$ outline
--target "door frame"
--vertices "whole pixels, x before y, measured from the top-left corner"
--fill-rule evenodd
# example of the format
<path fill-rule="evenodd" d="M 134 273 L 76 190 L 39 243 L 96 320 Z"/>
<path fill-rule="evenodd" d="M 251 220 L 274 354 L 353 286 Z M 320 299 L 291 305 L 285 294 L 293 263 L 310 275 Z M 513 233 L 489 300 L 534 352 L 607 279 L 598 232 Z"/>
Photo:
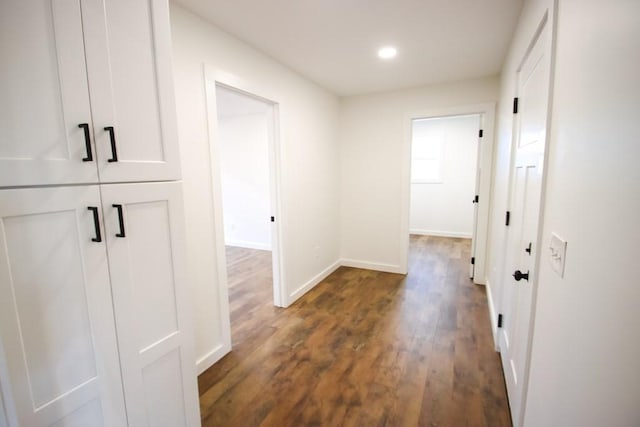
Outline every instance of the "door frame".
<path fill-rule="evenodd" d="M 438 118 L 467 115 L 480 115 L 483 132 L 482 144 L 479 151 L 477 164 L 482 170 L 488 173 L 481 173 L 479 188 L 480 203 L 477 204 L 478 216 L 477 226 L 475 231 L 476 245 L 474 283 L 481 284 L 486 284 L 487 247 L 489 224 L 489 216 L 491 197 L 491 183 L 493 176 L 493 153 L 494 147 L 495 103 L 476 104 L 448 107 L 419 111 L 405 115 L 404 124 L 403 152 L 401 207 L 401 221 L 400 225 L 401 243 L 400 265 L 403 273 L 406 274 L 408 270 L 408 260 L 410 240 L 410 205 L 412 125 L 414 119 Z"/>
<path fill-rule="evenodd" d="M 271 105 L 272 118 L 269 128 L 269 164 L 271 215 L 276 218 L 271 224 L 273 284 L 273 304 L 278 307 L 286 307 L 287 303 L 284 276 L 283 229 L 280 225 L 282 215 L 281 186 L 281 163 L 282 117 L 279 98 L 264 87 L 242 79 L 237 76 L 204 64 L 204 73 L 209 145 L 209 157 L 211 169 L 212 197 L 214 212 L 214 221 L 216 260 L 220 307 L 220 321 L 222 326 L 223 346 L 216 354 L 223 355 L 231 350 L 231 338 L 228 290 L 222 199 L 222 184 L 219 151 L 219 143 L 216 87 L 222 87 L 261 101 Z"/>

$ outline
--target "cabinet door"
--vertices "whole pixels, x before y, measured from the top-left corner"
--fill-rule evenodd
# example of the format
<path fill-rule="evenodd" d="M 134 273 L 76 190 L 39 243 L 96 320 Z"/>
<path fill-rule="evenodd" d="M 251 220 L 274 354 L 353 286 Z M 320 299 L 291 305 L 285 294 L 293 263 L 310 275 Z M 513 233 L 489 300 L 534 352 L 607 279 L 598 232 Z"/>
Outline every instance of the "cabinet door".
<path fill-rule="evenodd" d="M 99 174 L 101 182 L 121 182 L 174 180 L 180 178 L 176 116 L 172 75 L 170 26 L 167 0 L 83 0 L 83 14 L 89 81 L 99 163 Z"/>
<path fill-rule="evenodd" d="M 101 218 L 99 186 L 7 190 L 0 191 L 0 374 L 3 400 L 7 403 L 8 419 L 17 419 L 20 426 L 124 426 L 126 421 L 105 246 L 104 241 L 96 242 L 96 225 Z M 95 221 L 91 206 L 98 216 Z"/>
<path fill-rule="evenodd" d="M 0 163 L 0 187 L 28 185 L 74 183 L 97 183 L 97 170 L 95 161 L 89 161 L 88 151 L 94 148 L 85 146 L 91 135 L 91 116 L 86 73 L 80 3 L 71 1 L 31 0 L 1 0 L 0 5 Z M 85 140 L 85 133 L 80 124 L 86 124 L 89 131 L 89 138 Z"/>
<path fill-rule="evenodd" d="M 191 301 L 188 297 L 185 278 L 183 205 L 180 182 L 169 183 L 117 184 L 101 186 L 105 219 L 106 239 L 108 251 L 127 411 L 131 427 L 145 426 L 172 427 L 200 425 L 194 351 L 193 347 L 194 333 L 189 317 Z"/>

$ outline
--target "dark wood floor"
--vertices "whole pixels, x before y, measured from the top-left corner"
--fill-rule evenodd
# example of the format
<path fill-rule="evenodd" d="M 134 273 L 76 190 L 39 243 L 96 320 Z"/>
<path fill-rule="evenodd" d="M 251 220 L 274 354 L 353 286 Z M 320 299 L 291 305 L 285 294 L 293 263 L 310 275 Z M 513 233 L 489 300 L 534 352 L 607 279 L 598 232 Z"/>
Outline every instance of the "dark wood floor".
<path fill-rule="evenodd" d="M 468 240 L 418 236 L 412 236 L 409 274 L 405 276 L 342 267 L 286 310 L 272 307 L 269 253 L 263 253 L 253 260 L 240 250 L 231 256 L 230 274 L 236 272 L 244 277 L 231 280 L 233 351 L 199 377 L 200 397 L 203 426 L 491 426 L 511 426 L 499 356 L 493 349 L 484 288 L 471 283 L 467 276 L 470 244 Z M 268 267 L 267 278 L 261 278 L 259 264 Z"/>

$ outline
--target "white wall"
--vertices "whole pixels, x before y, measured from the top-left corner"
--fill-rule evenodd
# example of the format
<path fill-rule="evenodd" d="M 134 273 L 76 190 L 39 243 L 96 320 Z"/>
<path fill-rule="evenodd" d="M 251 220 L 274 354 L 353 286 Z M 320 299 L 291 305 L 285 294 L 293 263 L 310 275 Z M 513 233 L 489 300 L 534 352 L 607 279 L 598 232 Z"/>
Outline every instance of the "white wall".
<path fill-rule="evenodd" d="M 402 254 L 406 239 L 401 230 L 402 207 L 401 203 L 403 190 L 408 183 L 403 180 L 404 155 L 402 147 L 408 133 L 407 118 L 414 113 L 419 115 L 430 110 L 469 105 L 496 101 L 498 96 L 498 78 L 485 78 L 476 80 L 450 83 L 392 92 L 343 98 L 340 129 L 341 171 L 341 231 L 340 235 L 342 257 L 351 264 L 392 271 L 402 271 Z"/>
<path fill-rule="evenodd" d="M 640 283 L 637 275 L 640 201 L 640 128 L 638 100 L 640 81 L 640 2 L 629 0 L 600 1 L 596 0 L 560 0 L 557 16 L 557 40 L 549 149 L 547 189 L 544 204 L 542 254 L 535 311 L 530 374 L 525 413 L 525 426 L 640 426 L 640 309 Z M 494 190 L 494 226 L 492 232 L 492 261 L 491 284 L 494 303 L 499 308 L 502 260 L 503 215 L 506 208 L 508 169 L 511 147 L 511 102 L 515 86 L 513 75 L 544 10 L 553 3 L 547 0 L 529 0 L 526 5 L 503 73 Z M 555 275 L 545 257 L 551 231 L 555 232 L 568 241 L 564 279 Z"/>
<path fill-rule="evenodd" d="M 283 229 L 282 255 L 285 260 L 283 278 L 290 301 L 298 297 L 322 277 L 336 267 L 339 256 L 338 242 L 339 218 L 338 209 L 339 163 L 336 131 L 339 105 L 337 98 L 288 69 L 172 2 L 171 7 L 174 74 L 185 199 L 189 281 L 191 285 L 195 307 L 197 356 L 200 370 L 215 361 L 225 350 L 224 326 L 220 317 L 220 298 L 216 267 L 216 258 L 209 143 L 203 63 L 276 95 L 282 119 L 281 161 L 281 192 L 282 214 L 279 220 Z"/>
<path fill-rule="evenodd" d="M 271 207 L 269 181 L 269 133 L 268 120 L 270 120 L 269 105 L 219 86 L 217 90 L 217 106 L 220 165 L 222 184 L 225 245 L 271 250 L 271 228 L 270 223 Z M 255 111 L 254 103 L 263 103 L 263 112 Z"/>
<path fill-rule="evenodd" d="M 480 115 L 458 116 L 413 121 L 412 143 L 421 138 L 436 140 L 442 137 L 443 143 L 441 178 L 441 183 L 411 183 L 410 224 L 410 233 L 417 234 L 472 238 L 474 206 L 471 202 L 475 194 L 478 144 L 479 144 L 478 132 L 480 128 Z"/>

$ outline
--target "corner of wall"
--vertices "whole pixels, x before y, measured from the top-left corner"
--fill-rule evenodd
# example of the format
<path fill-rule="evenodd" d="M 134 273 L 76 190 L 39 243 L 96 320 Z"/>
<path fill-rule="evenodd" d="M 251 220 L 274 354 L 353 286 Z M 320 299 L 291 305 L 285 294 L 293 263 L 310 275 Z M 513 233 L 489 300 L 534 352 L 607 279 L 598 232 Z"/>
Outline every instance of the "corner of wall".
<path fill-rule="evenodd" d="M 340 267 L 341 264 L 339 259 L 328 266 L 316 275 L 314 276 L 287 296 L 286 307 L 290 306 L 292 304 L 305 294 L 312 289 Z"/>

